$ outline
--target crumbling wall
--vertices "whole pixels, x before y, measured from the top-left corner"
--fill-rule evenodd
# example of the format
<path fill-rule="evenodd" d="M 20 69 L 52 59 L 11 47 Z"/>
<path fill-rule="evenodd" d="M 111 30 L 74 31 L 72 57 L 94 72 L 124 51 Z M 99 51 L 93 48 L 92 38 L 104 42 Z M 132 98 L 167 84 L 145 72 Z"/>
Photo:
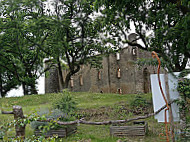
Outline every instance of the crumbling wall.
<path fill-rule="evenodd" d="M 48 72 L 47 74 L 46 72 L 45 83 L 45 93 L 56 93 L 60 91 L 59 82 L 59 77 L 58 72 L 56 67 L 55 66 L 51 68 Z"/>
<path fill-rule="evenodd" d="M 136 62 L 138 58 L 152 58 L 150 52 L 145 51 L 141 50 L 136 47 L 128 46 L 128 47 L 121 49 L 119 53 L 111 54 L 108 56 L 103 57 L 102 64 L 103 68 L 99 69 L 91 68 L 90 65 L 82 65 L 80 71 L 74 75 L 72 77 L 69 87 L 70 90 L 76 92 L 86 92 L 111 93 L 120 93 L 124 94 L 139 93 L 147 93 L 151 91 L 150 84 L 150 73 L 154 73 L 155 71 L 155 67 L 149 66 L 144 66 L 140 68 L 139 67 L 135 62 Z M 46 89 L 48 93 L 52 92 L 56 92 L 60 88 L 57 86 L 60 86 L 56 82 L 58 75 L 54 69 L 54 73 L 52 69 L 52 73 L 50 70 L 50 74 L 49 78 L 46 78 Z M 130 39 L 128 40 L 135 42 L 136 34 L 131 34 L 128 38 Z M 55 88 L 57 87 L 58 89 Z"/>

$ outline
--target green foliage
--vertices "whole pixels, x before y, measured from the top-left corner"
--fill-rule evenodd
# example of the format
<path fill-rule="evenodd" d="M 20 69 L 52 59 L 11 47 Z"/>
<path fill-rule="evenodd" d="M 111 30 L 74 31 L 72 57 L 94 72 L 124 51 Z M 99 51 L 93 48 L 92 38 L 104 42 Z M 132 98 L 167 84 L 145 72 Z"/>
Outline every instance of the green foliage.
<path fill-rule="evenodd" d="M 0 131 L 0 139 L 3 139 L 4 135 L 4 133 L 1 129 Z"/>
<path fill-rule="evenodd" d="M 32 136 L 29 138 L 25 138 L 24 141 L 21 137 L 15 138 L 13 138 L 9 139 L 9 142 L 15 142 L 19 141 L 20 142 L 20 141 L 25 142 L 63 142 L 61 139 L 60 141 L 56 135 L 52 137 L 46 138 L 43 136 L 37 137 L 33 135 L 34 136 Z"/>
<path fill-rule="evenodd" d="M 19 85 L 23 85 L 24 95 L 31 94 L 37 94 L 36 85 L 36 81 L 39 77 L 44 72 L 43 65 L 43 59 L 47 56 L 44 52 L 44 42 L 47 37 L 48 27 L 48 18 L 43 14 L 43 10 L 42 3 L 37 0 L 30 1 L 28 0 L 25 1 L 21 0 L 14 1 L 10 0 L 2 0 L 0 3 L 0 48 L 1 46 L 0 53 L 0 67 L 2 68 L 0 71 L 0 86 L 3 90 L 5 95 L 10 89 L 15 88 Z"/>
<path fill-rule="evenodd" d="M 76 111 L 77 107 L 76 108 L 77 103 L 76 102 L 71 95 L 69 91 L 65 90 L 63 90 L 63 93 L 59 93 L 59 94 L 56 99 L 53 103 L 53 107 L 56 109 L 60 110 L 65 114 L 70 116 L 72 114 Z"/>
<path fill-rule="evenodd" d="M 134 99 L 130 104 L 133 108 L 136 107 L 140 108 L 143 107 L 147 107 L 148 105 L 148 103 L 146 99 L 145 99 L 141 96 L 137 95 L 137 97 L 136 95 Z"/>
<path fill-rule="evenodd" d="M 101 58 L 95 55 L 98 53 L 106 53 L 111 48 L 107 47 L 105 48 L 101 40 L 100 35 L 102 32 L 101 18 L 100 20 L 97 16 L 94 16 L 93 5 L 94 0 L 83 1 L 77 0 L 66 0 L 62 1 L 59 1 L 59 3 L 55 1 L 51 3 L 52 5 L 50 11 L 50 15 L 54 18 L 52 18 L 51 35 L 47 40 L 48 47 L 47 49 L 51 54 L 57 64 L 59 64 L 61 59 L 67 63 L 69 68 L 69 72 L 64 79 L 63 89 L 68 87 L 68 83 L 72 75 L 76 74 L 80 69 L 80 65 L 86 64 L 90 64 L 94 67 L 99 67 Z"/>
<path fill-rule="evenodd" d="M 98 114 L 99 114 L 101 108 L 101 111 L 106 112 L 101 115 L 93 115 L 95 116 L 90 118 L 92 119 L 89 121 L 105 121 L 114 120 L 118 119 L 118 110 L 113 116 L 112 113 L 113 111 L 108 109 L 111 108 L 119 110 L 122 107 L 116 107 L 125 104 L 126 109 L 131 110 L 130 106 L 130 102 L 134 100 L 135 94 L 120 95 L 116 94 L 110 94 L 106 93 L 102 94 L 101 93 L 79 92 L 71 92 L 72 97 L 77 100 L 77 107 L 81 108 L 78 111 L 82 112 L 85 111 L 85 114 L 93 114 L 95 109 Z M 159 123 L 152 117 L 146 120 L 148 123 L 151 134 L 145 137 L 133 137 L 125 138 L 111 137 L 109 131 L 110 127 L 109 125 L 105 126 L 95 125 L 85 125 L 81 124 L 77 126 L 77 133 L 66 138 L 60 139 L 56 139 L 56 141 L 66 141 L 70 142 L 81 141 L 104 142 L 115 142 L 119 139 L 122 141 L 143 141 L 147 142 L 156 141 L 160 141 L 160 137 L 158 136 L 165 124 Z M 49 108 L 51 111 L 52 104 L 52 100 L 61 94 L 55 94 L 36 95 L 32 95 L 19 97 L 9 98 L 0 98 L 0 104 L 4 103 L 3 108 L 8 111 L 11 111 L 13 105 L 21 105 L 23 108 L 24 114 L 27 115 L 30 119 L 24 121 L 28 124 L 32 121 L 36 121 L 37 119 L 46 120 L 44 116 L 40 118 L 38 115 L 33 113 L 38 111 L 42 108 Z M 33 136 L 33 131 L 30 127 L 30 125 L 27 125 L 26 132 L 26 139 L 29 141 L 39 141 L 43 139 L 45 142 L 49 140 L 42 137 L 37 138 Z M 8 123 L 14 120 L 13 115 L 6 115 L 0 114 L 0 125 L 7 122 Z M 14 124 L 8 131 L 7 134 L 9 137 L 7 141 L 16 136 L 15 135 Z M 151 94 L 143 94 L 142 97 L 148 101 L 151 100 Z M 124 119 L 128 119 L 132 117 L 137 117 L 130 113 L 130 114 L 126 115 Z M 151 110 L 149 113 L 153 112 Z M 111 114 L 111 118 L 109 117 Z"/>
<path fill-rule="evenodd" d="M 188 135 L 189 131 L 188 133 L 187 129 L 188 131 L 187 127 L 187 123 L 188 125 L 190 121 L 188 114 L 189 116 L 189 108 L 190 110 L 188 103 L 188 99 L 190 99 L 190 79 L 185 77 L 189 75 L 190 71 L 189 69 L 185 69 L 187 70 L 183 70 L 179 75 L 178 80 L 178 84 L 177 89 L 181 96 L 179 100 L 177 100 L 178 106 L 179 104 L 180 114 L 180 118 L 182 122 L 183 122 L 181 126 L 181 130 L 183 134 L 181 134 L 182 136 L 180 140 L 184 140 L 189 137 L 187 136 L 186 138 L 186 134 Z"/>
<path fill-rule="evenodd" d="M 130 105 L 131 111 L 132 113 L 137 115 L 142 114 L 146 114 L 150 108 L 150 103 L 143 97 L 139 95 L 135 96 L 135 98 L 131 101 Z"/>
<path fill-rule="evenodd" d="M 178 84 L 177 89 L 180 94 L 188 98 L 190 98 L 190 79 L 188 78 L 184 78 L 190 74 L 190 69 L 186 69 L 181 72 L 180 73 L 178 79 L 179 77 L 178 82 Z M 186 99 L 185 100 L 186 102 Z"/>
<path fill-rule="evenodd" d="M 107 0 L 95 0 L 95 9 L 102 13 L 102 19 L 105 26 L 105 36 L 115 41 L 118 45 L 122 46 L 126 44 L 132 46 L 136 46 L 141 49 L 147 51 L 153 51 L 157 52 L 162 59 L 167 63 L 166 66 L 169 71 L 181 71 L 185 68 L 188 63 L 188 59 L 190 56 L 190 27 L 188 23 L 190 22 L 190 9 L 188 0 L 178 1 L 144 0 Z M 134 29 L 137 35 L 137 44 L 129 41 L 127 33 Z"/>
<path fill-rule="evenodd" d="M 45 132 L 49 130 L 50 129 L 66 128 L 64 127 L 66 126 L 59 125 L 55 122 L 56 120 L 61 121 L 71 121 L 74 119 L 72 118 L 66 114 L 61 111 L 57 109 L 55 109 L 51 111 L 50 111 L 47 109 L 41 109 L 41 110 L 37 112 L 38 116 L 42 117 L 40 118 L 50 119 L 53 121 L 49 122 L 45 122 L 35 121 L 31 122 L 31 127 L 34 129 L 39 129 L 44 131 Z"/>
<path fill-rule="evenodd" d="M 182 80 L 178 82 L 178 86 L 177 90 L 182 94 L 189 98 L 190 98 L 190 79 L 185 79 L 183 80 Z"/>
<path fill-rule="evenodd" d="M 134 62 L 139 66 L 140 69 L 142 66 L 156 66 L 157 67 L 158 66 L 158 62 L 157 59 L 149 58 L 151 59 L 140 58 L 136 60 L 138 61 Z M 166 63 L 167 64 L 163 59 L 159 60 L 161 61 L 161 67 L 165 68 L 166 67 L 167 67 Z"/>

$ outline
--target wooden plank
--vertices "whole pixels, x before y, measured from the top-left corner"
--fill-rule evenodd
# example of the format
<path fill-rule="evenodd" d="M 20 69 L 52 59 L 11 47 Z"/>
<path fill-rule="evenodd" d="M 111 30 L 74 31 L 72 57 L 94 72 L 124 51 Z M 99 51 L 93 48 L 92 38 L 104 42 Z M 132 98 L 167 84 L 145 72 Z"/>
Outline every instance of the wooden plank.
<path fill-rule="evenodd" d="M 148 127 L 147 123 L 144 124 L 146 125 L 138 126 L 111 126 L 110 129 L 110 135 L 117 136 L 123 136 L 121 137 L 128 136 L 145 136 L 145 135 L 147 131 Z"/>
<path fill-rule="evenodd" d="M 51 130 L 44 134 L 46 138 L 47 137 L 52 137 L 54 135 L 58 135 L 59 138 L 66 137 L 76 132 L 77 128 L 76 124 L 75 126 L 70 126 L 67 128 L 59 129 L 55 130 Z M 43 133 L 39 130 L 35 130 L 35 132 L 34 132 L 36 136 L 41 136 L 42 134 Z"/>

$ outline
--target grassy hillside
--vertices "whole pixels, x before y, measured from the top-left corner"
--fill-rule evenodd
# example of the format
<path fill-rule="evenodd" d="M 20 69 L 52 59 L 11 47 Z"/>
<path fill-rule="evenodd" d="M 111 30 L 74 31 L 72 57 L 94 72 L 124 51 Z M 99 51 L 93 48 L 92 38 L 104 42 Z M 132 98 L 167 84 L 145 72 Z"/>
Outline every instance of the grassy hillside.
<path fill-rule="evenodd" d="M 152 112 L 152 105 L 151 94 L 144 94 L 140 95 L 146 103 L 146 106 L 140 107 L 134 101 L 137 95 L 131 94 L 124 95 L 114 94 L 87 93 L 78 93 L 74 92 L 76 93 L 71 93 L 72 96 L 77 103 L 78 111 L 75 113 L 82 114 L 85 120 L 98 121 L 111 120 L 131 118 L 135 117 L 139 115 L 144 115 Z M 109 133 L 109 126 L 99 126 L 83 125 L 79 125 L 77 133 L 63 140 L 68 141 L 74 141 L 72 142 L 78 141 L 82 142 L 87 140 L 91 140 L 93 142 L 116 142 L 118 139 L 130 141 L 147 141 L 160 140 L 159 134 L 162 130 L 163 124 L 158 124 L 152 117 L 146 120 L 148 123 L 150 131 L 146 137 L 126 138 L 111 137 Z M 0 98 L 0 107 L 4 110 L 11 111 L 13 105 L 19 105 L 23 107 L 24 114 L 30 114 L 41 109 L 52 109 L 52 103 L 55 99 L 59 99 L 59 94 L 46 94 L 44 95 L 33 95 L 20 97 L 8 98 Z M 13 120 L 13 115 L 4 115 L 0 114 L 0 125 L 6 122 Z M 26 137 L 30 137 L 33 133 L 33 129 L 28 125 L 26 131 Z M 9 131 L 9 137 L 14 137 L 15 133 L 13 129 Z"/>

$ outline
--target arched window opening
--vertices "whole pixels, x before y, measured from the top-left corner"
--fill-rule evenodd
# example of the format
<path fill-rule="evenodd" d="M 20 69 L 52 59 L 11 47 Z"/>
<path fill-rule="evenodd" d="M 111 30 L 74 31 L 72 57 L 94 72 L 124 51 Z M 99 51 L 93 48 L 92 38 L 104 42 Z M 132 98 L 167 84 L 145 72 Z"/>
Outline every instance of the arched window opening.
<path fill-rule="evenodd" d="M 121 78 L 121 71 L 119 67 L 117 69 L 117 77 L 120 78 Z"/>
<path fill-rule="evenodd" d="M 79 78 L 80 80 L 80 85 L 83 86 L 83 78 L 81 74 Z"/>

